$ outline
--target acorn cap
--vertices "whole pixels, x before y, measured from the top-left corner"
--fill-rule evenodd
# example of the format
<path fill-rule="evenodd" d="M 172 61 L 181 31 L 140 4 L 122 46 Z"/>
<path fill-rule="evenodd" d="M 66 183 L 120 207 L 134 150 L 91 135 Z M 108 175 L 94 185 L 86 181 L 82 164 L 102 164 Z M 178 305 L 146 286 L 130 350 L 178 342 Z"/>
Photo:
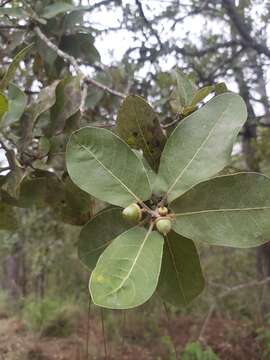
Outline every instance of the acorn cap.
<path fill-rule="evenodd" d="M 141 209 L 139 205 L 135 203 L 134 203 L 123 209 L 122 214 L 124 218 L 125 219 L 129 222 L 134 222 L 132 223 L 138 222 L 141 220 L 142 214 Z"/>
<path fill-rule="evenodd" d="M 171 231 L 172 227 L 172 222 L 170 218 L 166 217 L 161 217 L 156 220 L 156 227 L 158 231 L 164 235 L 166 235 Z"/>
<path fill-rule="evenodd" d="M 168 213 L 168 208 L 164 206 L 163 207 L 159 207 L 158 210 L 159 215 L 162 216 L 166 216 Z"/>

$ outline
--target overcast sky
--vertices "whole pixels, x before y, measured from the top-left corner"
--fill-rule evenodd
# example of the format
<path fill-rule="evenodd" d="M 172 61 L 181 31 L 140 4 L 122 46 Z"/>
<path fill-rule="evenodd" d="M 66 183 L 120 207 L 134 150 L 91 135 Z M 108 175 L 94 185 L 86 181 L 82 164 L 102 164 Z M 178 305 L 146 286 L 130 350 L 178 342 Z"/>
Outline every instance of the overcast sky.
<path fill-rule="evenodd" d="M 226 31 L 229 38 L 229 28 L 220 23 L 206 21 L 202 16 L 198 15 L 195 17 L 188 17 L 176 27 L 174 31 L 171 30 L 171 21 L 160 22 L 157 30 L 162 40 L 168 40 L 177 43 L 181 46 L 181 39 L 180 34 L 189 33 L 190 42 L 200 45 L 200 39 L 198 35 L 205 31 L 209 31 L 213 34 L 222 34 L 226 36 Z M 96 38 L 95 44 L 101 56 L 101 63 L 108 65 L 121 61 L 123 55 L 130 46 L 136 45 L 132 33 L 126 30 L 120 30 L 105 33 L 101 36 Z M 122 11 L 117 7 L 112 8 L 112 10 L 106 10 L 103 6 L 102 11 L 97 10 L 87 16 L 87 20 L 89 20 L 89 24 L 95 28 L 103 30 L 109 27 L 118 27 L 122 18 Z M 148 0 L 142 2 L 146 17 L 151 21 L 154 15 L 158 14 L 172 1 L 168 0 Z M 258 28 L 260 27 L 259 16 L 263 13 L 265 5 L 265 0 L 254 0 L 255 6 L 252 15 L 253 20 Z M 176 60 L 173 56 L 169 56 L 159 64 L 164 71 L 172 69 L 176 64 Z M 127 4 L 134 8 L 134 14 L 137 8 L 134 0 L 123 0 L 123 5 Z M 237 91 L 237 85 L 233 82 L 228 83 L 230 90 Z M 270 91 L 270 71 L 267 73 L 268 91 Z M 260 106 L 256 106 L 256 110 L 259 116 L 261 113 Z M 151 70 L 151 64 L 147 64 L 145 71 Z M 83 0 L 83 5 L 89 5 L 87 0 Z M 0 162 L 3 157 L 0 150 Z M 90 1 L 91 4 L 99 2 L 99 1 Z M 156 40 L 150 38 L 149 42 Z M 184 3 L 189 3 L 189 1 L 185 0 Z M 143 76 L 143 71 L 140 75 Z M 270 40 L 270 32 L 269 37 Z"/>

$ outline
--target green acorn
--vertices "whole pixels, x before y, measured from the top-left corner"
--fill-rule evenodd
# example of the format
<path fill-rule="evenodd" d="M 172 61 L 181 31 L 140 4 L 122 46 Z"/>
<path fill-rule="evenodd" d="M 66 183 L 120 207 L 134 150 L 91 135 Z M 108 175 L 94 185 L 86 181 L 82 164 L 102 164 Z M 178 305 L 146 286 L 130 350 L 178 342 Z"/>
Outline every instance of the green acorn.
<path fill-rule="evenodd" d="M 156 221 L 156 227 L 158 231 L 164 235 L 166 235 L 170 232 L 172 227 L 172 223 L 171 219 L 167 217 L 166 218 L 162 217 L 164 218 L 158 218 Z"/>
<path fill-rule="evenodd" d="M 163 206 L 164 207 L 159 207 L 158 210 L 159 215 L 162 216 L 166 216 L 168 213 L 168 208 Z"/>
<path fill-rule="evenodd" d="M 140 207 L 138 204 L 134 203 L 126 207 L 122 212 L 122 216 L 123 214 L 124 219 L 131 223 L 136 223 L 140 221 L 142 216 L 142 212 Z"/>

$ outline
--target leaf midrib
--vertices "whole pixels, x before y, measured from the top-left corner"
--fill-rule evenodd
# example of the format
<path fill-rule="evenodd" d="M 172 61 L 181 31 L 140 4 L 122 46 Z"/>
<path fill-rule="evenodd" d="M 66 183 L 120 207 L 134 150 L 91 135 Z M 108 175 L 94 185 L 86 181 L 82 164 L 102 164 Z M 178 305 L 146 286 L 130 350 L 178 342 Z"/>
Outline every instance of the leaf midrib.
<path fill-rule="evenodd" d="M 127 274 L 123 279 L 116 289 L 113 290 L 109 293 L 104 296 L 105 297 L 107 297 L 117 292 L 122 288 L 125 283 L 129 278 L 140 256 L 145 244 L 151 233 L 153 228 L 153 225 L 151 225 L 148 230 L 143 240 L 143 241 L 138 250 L 138 252 L 134 259 L 133 263 L 130 269 Z"/>
<path fill-rule="evenodd" d="M 184 290 L 182 286 L 180 275 L 180 274 L 177 267 L 175 259 L 174 254 L 171 248 L 168 236 L 165 237 L 169 251 L 170 256 L 172 261 L 174 270 L 175 270 L 177 281 L 180 291 L 182 294 L 184 301 L 185 304 L 187 304 L 187 301 L 185 295 Z"/>
<path fill-rule="evenodd" d="M 226 108 L 221 114 L 219 118 L 214 125 L 195 153 L 191 159 L 187 164 L 182 170 L 175 180 L 166 193 L 164 197 L 165 198 L 166 197 L 167 198 L 181 178 L 185 172 L 186 172 L 190 165 L 194 160 L 203 147 L 207 142 L 218 124 L 219 124 L 224 115 L 230 106 L 231 102 L 230 100 L 230 102 Z"/>
<path fill-rule="evenodd" d="M 104 165 L 95 155 L 91 150 L 84 145 L 77 143 L 78 145 L 91 155 L 92 155 L 95 160 L 111 175 L 114 179 L 118 181 L 123 188 L 131 195 L 140 203 L 144 202 L 131 191 L 117 176 L 113 174 L 113 172 Z"/>
<path fill-rule="evenodd" d="M 150 155 L 151 161 L 154 161 L 154 159 L 151 153 L 150 148 L 148 145 L 146 140 L 144 136 L 143 130 L 140 125 L 140 121 L 139 123 L 137 113 L 137 109 L 136 105 L 132 105 L 134 106 L 135 118 L 135 120 L 137 124 L 139 130 L 143 141 L 147 150 L 149 157 Z"/>
<path fill-rule="evenodd" d="M 196 211 L 180 213 L 176 213 L 175 216 L 178 217 L 183 216 L 187 216 L 199 214 L 210 213 L 229 212 L 236 212 L 247 211 L 266 210 L 270 210 L 270 206 L 265 206 L 267 207 L 262 207 L 244 208 L 238 208 L 212 209 Z"/>

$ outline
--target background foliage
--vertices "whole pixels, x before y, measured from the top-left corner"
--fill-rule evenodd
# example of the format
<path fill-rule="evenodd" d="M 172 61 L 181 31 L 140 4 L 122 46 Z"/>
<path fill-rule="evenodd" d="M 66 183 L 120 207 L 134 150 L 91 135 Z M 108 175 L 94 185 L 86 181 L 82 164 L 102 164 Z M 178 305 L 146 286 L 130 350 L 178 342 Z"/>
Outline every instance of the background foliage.
<path fill-rule="evenodd" d="M 69 297 L 76 303 L 87 303 L 87 271 L 78 263 L 75 246 L 80 228 L 105 204 L 89 196 L 73 185 L 66 173 L 64 158 L 66 143 L 72 131 L 87 124 L 111 129 L 115 125 L 117 110 L 125 94 L 134 93 L 145 97 L 157 112 L 163 128 L 170 132 L 178 121 L 192 111 L 200 101 L 212 91 L 224 91 L 224 81 L 231 90 L 239 92 L 247 104 L 249 117 L 237 140 L 232 167 L 269 173 L 269 126 L 268 69 L 270 53 L 267 35 L 269 31 L 269 7 L 267 2 L 242 0 L 198 1 L 131 1 L 109 0 L 84 2 L 60 1 L 4 1 L 0 4 L 0 78 L 0 137 L 1 231 L 1 289 L 6 289 L 12 300 L 8 313 L 14 313 L 14 309 L 24 308 L 24 298 Z M 213 249 L 204 246 L 199 249 L 207 280 L 207 289 L 202 298 L 185 309 L 175 312 L 174 308 L 169 309 L 173 322 L 191 313 L 201 323 L 213 303 L 214 313 L 223 319 L 223 325 L 228 320 L 246 321 L 254 335 L 255 328 L 260 328 L 260 345 L 268 342 L 265 314 L 269 311 L 267 300 L 268 287 L 261 281 L 270 275 L 269 244 L 254 250 Z M 207 87 L 194 99 L 194 88 L 186 96 L 177 97 L 181 73 L 174 71 L 180 69 L 185 72 L 198 88 Z M 227 295 L 222 294 L 240 283 L 249 285 Z M 173 357 L 171 341 L 162 339 L 164 346 Z M 213 343 L 222 358 L 226 358 L 219 341 Z M 107 326 L 115 329 L 117 321 L 106 318 Z M 130 316 L 135 328 L 143 327 L 137 318 Z M 104 50 L 115 39 L 111 56 Z M 233 343 L 232 325 L 227 337 L 229 345 Z M 197 339 L 201 329 L 199 325 L 190 338 Z M 154 117 L 150 117 L 152 129 L 156 129 Z M 195 346 L 186 352 L 200 352 Z M 125 138 L 127 129 L 118 130 Z M 154 324 L 148 333 L 156 334 Z M 163 143 L 162 134 L 158 133 L 161 145 Z M 61 56 L 61 49 L 70 57 Z M 267 354 L 267 345 L 264 351 L 258 354 Z M 178 340 L 179 349 L 184 348 Z M 160 304 L 153 303 L 160 310 Z M 132 137 L 127 140 L 132 144 Z"/>

